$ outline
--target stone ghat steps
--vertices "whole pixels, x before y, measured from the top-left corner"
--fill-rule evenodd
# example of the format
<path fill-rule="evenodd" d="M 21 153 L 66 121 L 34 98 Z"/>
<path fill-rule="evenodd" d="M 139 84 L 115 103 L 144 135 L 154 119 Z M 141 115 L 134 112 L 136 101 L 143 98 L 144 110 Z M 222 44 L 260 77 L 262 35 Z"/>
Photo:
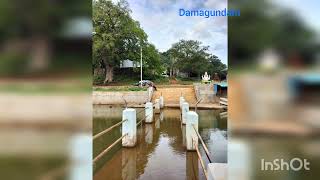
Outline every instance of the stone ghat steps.
<path fill-rule="evenodd" d="M 193 86 L 188 86 L 186 87 L 159 87 L 157 91 L 154 91 L 152 101 L 153 102 L 161 96 L 161 92 L 163 96 L 165 104 L 179 104 L 179 99 L 182 93 L 187 102 L 192 103 L 192 104 L 197 102 L 194 89 Z"/>

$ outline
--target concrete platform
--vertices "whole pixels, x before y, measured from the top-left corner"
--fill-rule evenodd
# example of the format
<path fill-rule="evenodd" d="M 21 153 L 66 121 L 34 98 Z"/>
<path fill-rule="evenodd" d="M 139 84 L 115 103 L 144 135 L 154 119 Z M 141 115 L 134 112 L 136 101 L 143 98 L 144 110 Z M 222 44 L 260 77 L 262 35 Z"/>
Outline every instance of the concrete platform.
<path fill-rule="evenodd" d="M 217 104 L 198 104 L 197 108 L 200 109 L 224 109 L 227 107 Z M 166 102 L 164 106 L 166 107 L 173 108 L 180 108 L 180 105 L 176 103 L 167 103 L 166 105 Z M 190 109 L 191 108 L 195 108 L 195 104 L 189 104 Z"/>
<path fill-rule="evenodd" d="M 226 180 L 227 178 L 227 164 L 225 163 L 209 163 L 207 167 L 208 176 L 207 179 L 210 180 Z"/>

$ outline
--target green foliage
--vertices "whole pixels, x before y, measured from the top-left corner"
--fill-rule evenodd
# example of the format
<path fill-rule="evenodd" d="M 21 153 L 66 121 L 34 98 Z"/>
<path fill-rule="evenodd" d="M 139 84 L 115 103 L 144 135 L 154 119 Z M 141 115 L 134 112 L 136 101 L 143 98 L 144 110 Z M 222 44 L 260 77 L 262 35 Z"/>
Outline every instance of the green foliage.
<path fill-rule="evenodd" d="M 174 68 L 187 73 L 200 75 L 206 71 L 211 72 L 218 72 L 225 68 L 225 67 L 217 57 L 208 53 L 208 46 L 202 46 L 201 42 L 192 40 L 182 40 L 175 44 L 166 52 L 160 54 L 154 45 L 147 41 L 147 36 L 137 21 L 133 20 L 130 14 L 129 4 L 124 0 L 114 3 L 112 1 L 98 0 L 93 2 L 93 25 L 94 29 L 93 42 L 93 68 L 102 68 L 107 69 L 118 68 L 122 60 L 128 59 L 136 62 L 140 62 L 140 52 L 142 49 L 143 59 L 143 77 L 150 80 L 162 82 L 163 79 L 168 82 L 168 78 L 162 78 L 161 73 L 166 69 L 170 69 Z M 101 77 L 94 77 L 94 82 L 101 82 Z M 126 77 L 122 78 L 116 77 L 113 79 L 123 82 Z M 134 73 L 140 71 L 140 68 L 133 68 Z"/>
<path fill-rule="evenodd" d="M 143 67 L 144 75 L 150 79 L 150 77 L 152 77 L 160 75 L 164 70 L 160 59 L 160 55 L 158 51 L 155 47 L 154 45 L 147 43 L 144 47 L 142 51 L 143 55 Z"/>
<path fill-rule="evenodd" d="M 167 77 L 159 76 L 152 81 L 158 85 L 159 84 L 165 85 L 168 84 L 170 84 L 169 78 Z"/>
<path fill-rule="evenodd" d="M 312 46 L 313 34 L 293 12 L 283 7 L 277 7 L 269 1 L 265 0 L 254 1 L 240 0 L 235 1 L 230 1 L 228 6 L 233 9 L 240 9 L 241 13 L 241 16 L 234 18 L 229 18 L 228 32 L 229 46 L 229 59 L 233 60 L 228 62 L 229 64 L 238 66 L 242 64 L 246 66 L 252 64 L 251 60 L 256 58 L 261 52 L 268 48 L 276 49 L 282 56 L 287 56 L 292 52 L 298 52 Z"/>
<path fill-rule="evenodd" d="M 104 81 L 105 76 L 104 76 L 100 74 L 98 75 L 94 75 L 93 78 L 93 84 L 102 84 Z"/>
<path fill-rule="evenodd" d="M 24 56 L 24 55 L 9 53 L 5 53 L 0 55 L 0 75 L 6 76 L 19 75 L 26 73 L 26 71 L 25 67 L 26 67 L 29 60 L 29 59 Z"/>
<path fill-rule="evenodd" d="M 115 4 L 110 1 L 100 0 L 96 1 L 93 1 L 93 25 L 94 29 L 93 44 L 93 65 L 94 67 L 107 65 L 115 67 L 119 66 L 121 60 L 129 59 L 135 61 L 139 60 L 140 52 L 140 45 L 144 45 L 146 41 L 147 36 L 141 28 L 138 22 L 133 20 L 130 15 L 130 10 L 127 2 L 121 1 Z"/>
<path fill-rule="evenodd" d="M 74 17 L 84 17 L 82 16 L 91 17 L 91 2 L 89 1 L 67 0 L 69 1 L 52 1 L 34 0 L 30 1 L 8 0 L 0 0 L 0 39 L 8 39 L 12 38 L 25 37 L 37 35 L 52 37 L 57 36 L 61 30 L 62 27 L 66 21 Z"/>
<path fill-rule="evenodd" d="M 143 61 L 143 69 L 144 75 L 148 77 L 159 74 L 163 71 L 158 50 L 154 46 L 147 41 L 147 35 L 140 26 L 139 22 L 133 20 L 130 14 L 129 4 L 124 0 L 114 4 L 112 1 L 99 0 L 93 2 L 93 24 L 94 28 L 93 45 L 93 68 L 118 68 L 122 60 L 128 59 L 136 62 L 140 62 L 141 47 L 142 47 Z M 135 68 L 134 71 L 140 71 L 140 68 Z"/>
<path fill-rule="evenodd" d="M 220 59 L 216 56 L 209 53 L 208 50 L 209 46 L 203 46 L 201 42 L 193 40 L 181 40 L 173 45 L 167 52 L 161 54 L 162 61 L 167 68 L 173 68 L 178 69 L 183 72 L 190 74 L 196 74 L 199 78 L 202 73 L 206 71 L 210 73 L 218 73 L 227 67 L 222 63 Z"/>

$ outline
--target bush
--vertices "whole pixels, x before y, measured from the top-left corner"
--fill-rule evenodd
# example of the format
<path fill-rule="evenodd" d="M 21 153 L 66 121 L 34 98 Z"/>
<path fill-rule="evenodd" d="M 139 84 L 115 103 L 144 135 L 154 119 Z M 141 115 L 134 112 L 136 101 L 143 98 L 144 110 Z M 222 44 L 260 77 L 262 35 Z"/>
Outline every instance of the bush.
<path fill-rule="evenodd" d="M 104 78 L 104 75 L 94 75 L 93 78 L 93 84 L 103 84 L 104 80 L 105 76 Z"/>
<path fill-rule="evenodd" d="M 20 54 L 6 53 L 0 55 L 0 75 L 5 76 L 13 76 L 25 74 L 27 72 L 28 58 L 25 58 L 27 57 Z"/>

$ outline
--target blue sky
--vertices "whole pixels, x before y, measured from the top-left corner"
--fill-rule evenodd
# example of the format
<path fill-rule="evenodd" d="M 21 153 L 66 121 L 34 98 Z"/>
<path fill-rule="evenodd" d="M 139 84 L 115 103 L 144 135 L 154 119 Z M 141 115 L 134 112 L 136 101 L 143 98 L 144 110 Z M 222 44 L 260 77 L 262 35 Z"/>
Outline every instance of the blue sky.
<path fill-rule="evenodd" d="M 162 52 L 168 50 L 173 43 L 177 42 L 181 39 L 190 39 L 202 41 L 204 45 L 210 45 L 209 51 L 213 54 L 217 55 L 222 61 L 222 62 L 227 64 L 227 17 L 214 17 L 210 18 L 196 17 L 191 17 L 179 16 L 178 12 L 180 8 L 189 9 L 224 9 L 227 5 L 227 0 L 128 0 L 132 12 L 132 16 L 134 19 L 139 21 L 142 27 L 148 35 L 148 40 L 156 46 L 158 50 Z M 298 0 L 270 0 L 275 4 L 292 9 L 298 14 L 305 23 L 308 26 L 314 30 L 320 38 L 320 22 L 318 19 L 320 16 L 320 0 L 310 0 L 306 1 Z M 120 0 L 112 0 L 116 2 Z"/>
<path fill-rule="evenodd" d="M 213 17 L 209 18 L 199 17 L 191 17 L 179 16 L 179 8 L 190 9 L 223 9 L 227 7 L 227 0 L 199 0 L 195 1 L 191 0 L 128 0 L 132 13 L 132 17 L 140 22 L 141 26 L 148 35 L 148 40 L 155 45 L 160 52 L 168 50 L 173 43 L 177 42 L 181 39 L 188 39 L 203 41 L 203 45 L 210 45 L 209 51 L 213 54 L 217 55 L 222 61 L 222 62 L 227 64 L 227 17 Z"/>

